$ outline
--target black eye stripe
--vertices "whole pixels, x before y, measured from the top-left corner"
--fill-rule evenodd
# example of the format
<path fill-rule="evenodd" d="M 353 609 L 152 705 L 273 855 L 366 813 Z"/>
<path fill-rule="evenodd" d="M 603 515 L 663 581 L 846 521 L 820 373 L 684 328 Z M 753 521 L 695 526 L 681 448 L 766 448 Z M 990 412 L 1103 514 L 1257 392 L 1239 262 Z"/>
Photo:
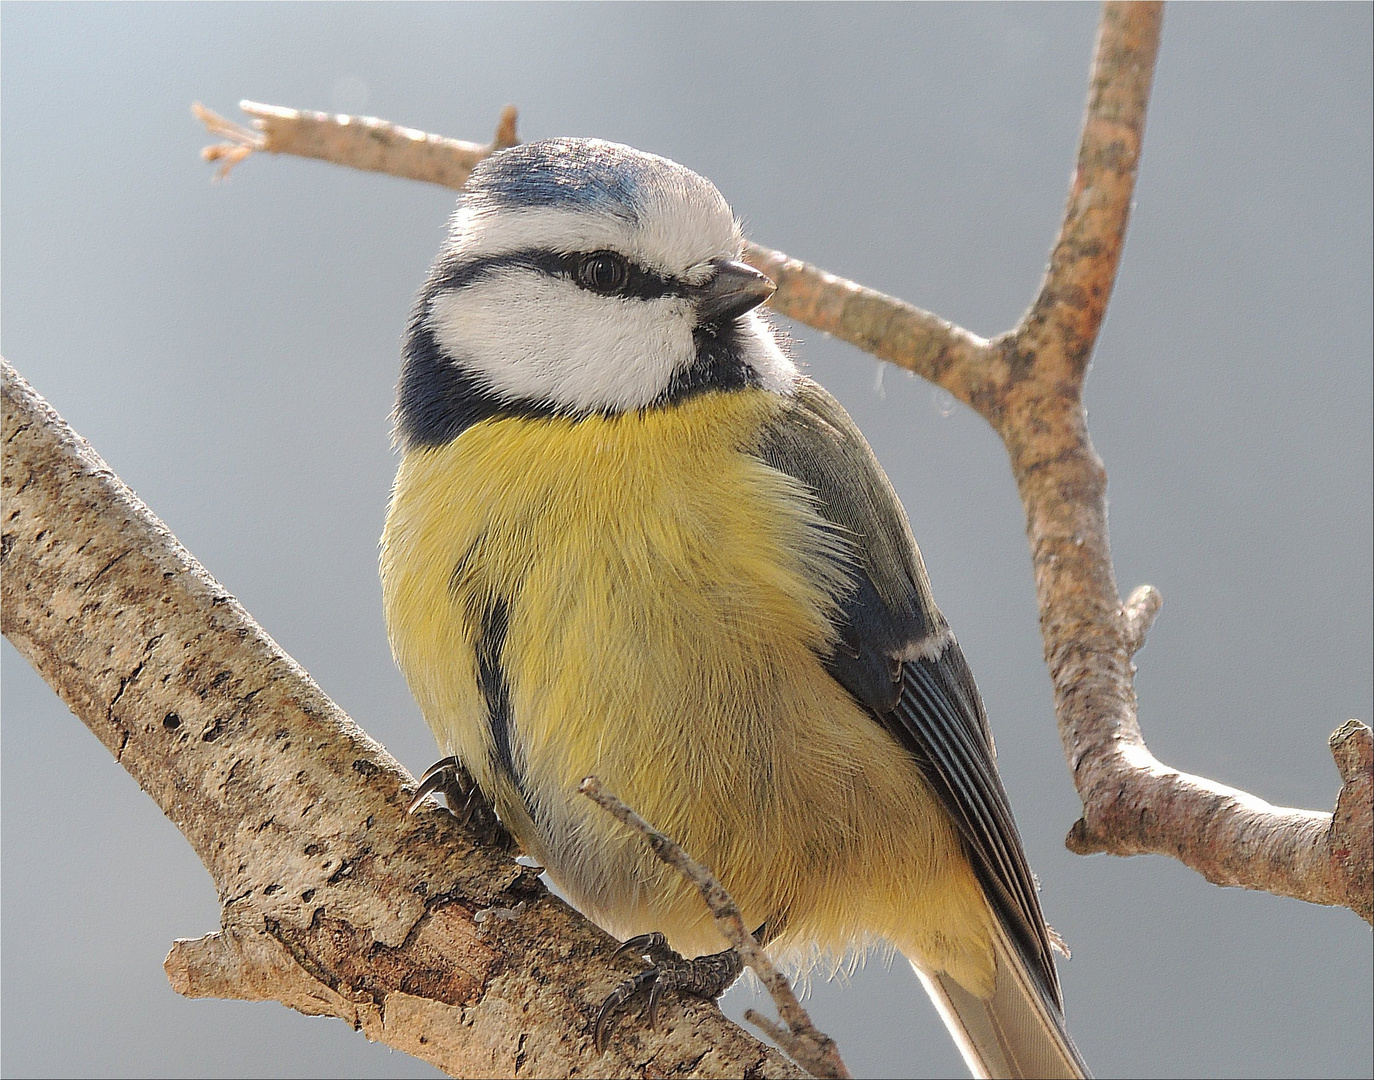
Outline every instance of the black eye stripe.
<path fill-rule="evenodd" d="M 552 277 L 564 277 L 580 285 L 577 271 L 586 260 L 603 252 L 578 252 L 565 254 L 536 249 L 531 249 L 499 255 L 484 256 L 458 261 L 437 271 L 434 280 L 434 291 L 445 291 L 464 288 L 505 270 L 518 269 L 540 272 Z M 669 296 L 686 296 L 689 287 L 683 282 L 648 269 L 626 258 L 626 281 L 608 295 L 648 300 Z"/>

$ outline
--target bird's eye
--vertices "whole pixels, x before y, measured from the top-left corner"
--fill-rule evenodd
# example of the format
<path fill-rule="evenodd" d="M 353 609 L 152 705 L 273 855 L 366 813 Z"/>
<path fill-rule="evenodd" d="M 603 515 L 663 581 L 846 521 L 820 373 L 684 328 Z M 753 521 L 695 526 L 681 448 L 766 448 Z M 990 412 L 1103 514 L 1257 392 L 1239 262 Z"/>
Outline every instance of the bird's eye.
<path fill-rule="evenodd" d="M 606 294 L 614 293 L 623 287 L 628 277 L 628 267 L 625 259 L 616 253 L 604 251 L 583 255 L 578 261 L 576 267 L 576 282 L 583 287 L 596 292 Z"/>

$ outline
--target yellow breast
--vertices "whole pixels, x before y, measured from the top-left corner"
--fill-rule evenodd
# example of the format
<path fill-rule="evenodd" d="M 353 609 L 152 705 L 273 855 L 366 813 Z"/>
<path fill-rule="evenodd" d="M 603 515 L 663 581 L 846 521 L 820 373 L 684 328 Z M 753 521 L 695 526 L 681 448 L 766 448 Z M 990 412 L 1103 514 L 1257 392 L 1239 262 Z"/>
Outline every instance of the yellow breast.
<path fill-rule="evenodd" d="M 824 523 L 799 485 L 749 453 L 779 404 L 772 393 L 707 393 L 673 407 L 581 420 L 509 417 L 479 422 L 446 446 L 411 450 L 401 463 L 382 545 L 384 599 L 393 652 L 444 752 L 460 755 L 524 845 L 587 912 L 617 933 L 661 929 L 689 953 L 719 942 L 699 900 L 655 863 L 641 843 L 575 792 L 590 772 L 717 872 L 751 919 L 780 918 L 809 939 L 889 932 L 852 888 L 880 863 L 892 883 L 881 903 L 891 909 L 894 888 L 918 905 L 957 842 L 911 760 L 822 667 L 846 580 L 845 538 Z M 515 784 L 499 768 L 476 658 L 481 616 L 496 600 L 508 615 L 499 664 L 509 693 Z"/>

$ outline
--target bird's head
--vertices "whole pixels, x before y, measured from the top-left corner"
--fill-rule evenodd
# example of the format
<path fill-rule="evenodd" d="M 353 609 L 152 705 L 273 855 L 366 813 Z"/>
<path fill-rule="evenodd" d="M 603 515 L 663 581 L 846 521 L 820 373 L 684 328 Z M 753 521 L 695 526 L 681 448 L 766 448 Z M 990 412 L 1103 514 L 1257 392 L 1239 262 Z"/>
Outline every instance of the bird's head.
<path fill-rule="evenodd" d="M 405 444 L 447 442 L 472 422 L 500 413 L 609 414 L 668 404 L 704 390 L 757 386 L 784 392 L 797 375 L 757 308 L 774 290 L 766 277 L 739 261 L 742 241 L 738 224 L 725 200 L 709 181 L 670 160 L 599 140 L 566 138 L 530 143 L 499 152 L 476 166 L 459 200 L 448 237 L 420 297 L 408 332 L 397 411 L 398 433 Z"/>

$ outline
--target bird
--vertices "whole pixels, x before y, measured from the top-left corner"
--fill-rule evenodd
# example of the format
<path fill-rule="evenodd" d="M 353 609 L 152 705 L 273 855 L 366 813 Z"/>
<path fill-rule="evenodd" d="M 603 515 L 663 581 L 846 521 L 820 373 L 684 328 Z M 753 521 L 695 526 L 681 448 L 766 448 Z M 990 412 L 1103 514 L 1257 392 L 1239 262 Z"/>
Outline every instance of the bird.
<path fill-rule="evenodd" d="M 718 997 L 742 971 L 694 889 L 577 789 L 592 774 L 718 876 L 766 947 L 780 956 L 841 956 L 883 941 L 909 959 L 975 1076 L 1080 1077 L 1090 1075 L 1067 1030 L 1049 930 L 997 765 L 988 717 L 966 660 L 938 606 L 904 508 L 865 438 L 840 403 L 799 367 L 790 344 L 760 308 L 776 287 L 742 259 L 742 226 L 712 182 L 672 160 L 603 140 L 557 137 L 496 151 L 473 168 L 405 330 L 393 422 L 400 459 L 379 551 L 385 613 L 392 653 L 445 757 L 427 774 L 420 795 L 446 785 L 541 866 L 573 904 L 650 964 L 608 996 L 595 1024 L 598 1047 L 616 1008 L 647 987 L 651 1018 L 665 990 Z"/>

